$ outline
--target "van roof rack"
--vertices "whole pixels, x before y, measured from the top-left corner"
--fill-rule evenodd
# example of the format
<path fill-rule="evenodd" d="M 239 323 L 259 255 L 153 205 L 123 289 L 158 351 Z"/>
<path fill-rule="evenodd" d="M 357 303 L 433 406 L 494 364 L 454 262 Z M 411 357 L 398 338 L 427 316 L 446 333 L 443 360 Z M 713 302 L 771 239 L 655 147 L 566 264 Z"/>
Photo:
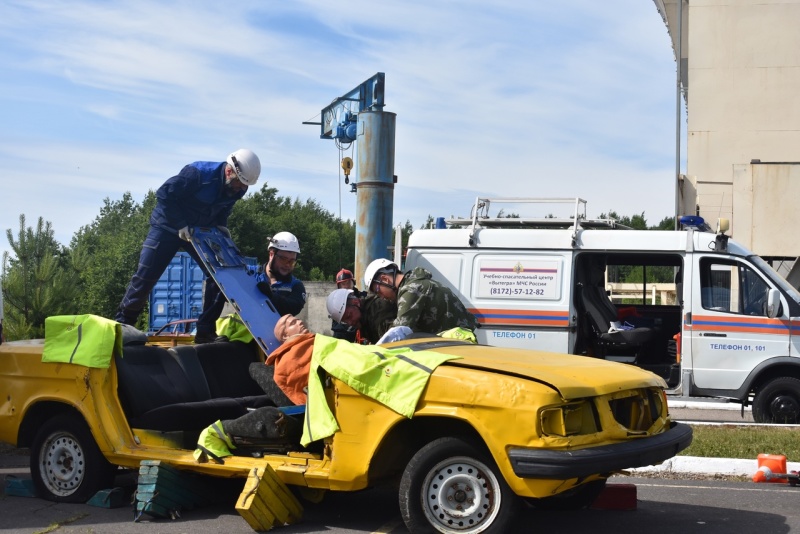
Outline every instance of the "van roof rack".
<path fill-rule="evenodd" d="M 474 242 L 475 231 L 479 228 L 506 228 L 510 227 L 533 228 L 555 228 L 572 230 L 571 239 L 573 248 L 577 245 L 578 230 L 593 228 L 614 229 L 632 229 L 627 226 L 619 224 L 615 219 L 588 219 L 586 215 L 586 200 L 579 198 L 488 198 L 478 197 L 472 209 L 468 219 L 451 219 L 444 221 L 449 225 L 467 227 L 471 229 L 470 236 L 470 243 Z M 572 218 L 560 218 L 552 216 L 548 216 L 537 218 L 507 217 L 489 217 L 489 211 L 492 203 L 527 204 L 566 204 L 574 206 Z"/>
<path fill-rule="evenodd" d="M 578 198 L 490 198 L 478 197 L 471 211 L 469 218 L 446 219 L 446 224 L 453 226 L 466 226 L 490 228 L 507 227 L 535 228 L 586 229 L 590 228 L 603 229 L 631 229 L 630 227 L 620 224 L 614 218 L 596 219 L 588 219 L 586 215 L 586 200 Z M 521 204 L 565 204 L 574 206 L 572 217 L 560 218 L 548 215 L 548 216 L 532 218 L 528 217 L 489 217 L 489 211 L 492 203 Z"/>

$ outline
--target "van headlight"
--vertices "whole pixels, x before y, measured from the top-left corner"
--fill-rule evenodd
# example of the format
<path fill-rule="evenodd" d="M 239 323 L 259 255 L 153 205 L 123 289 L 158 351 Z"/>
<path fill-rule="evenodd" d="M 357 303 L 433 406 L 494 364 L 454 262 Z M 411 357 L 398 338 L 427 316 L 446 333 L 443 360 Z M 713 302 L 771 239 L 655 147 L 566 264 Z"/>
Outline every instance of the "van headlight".
<path fill-rule="evenodd" d="M 540 427 L 543 435 L 565 437 L 583 434 L 591 434 L 600 431 L 600 425 L 592 402 L 586 401 L 580 401 L 567 404 L 542 408 L 539 413 Z"/>

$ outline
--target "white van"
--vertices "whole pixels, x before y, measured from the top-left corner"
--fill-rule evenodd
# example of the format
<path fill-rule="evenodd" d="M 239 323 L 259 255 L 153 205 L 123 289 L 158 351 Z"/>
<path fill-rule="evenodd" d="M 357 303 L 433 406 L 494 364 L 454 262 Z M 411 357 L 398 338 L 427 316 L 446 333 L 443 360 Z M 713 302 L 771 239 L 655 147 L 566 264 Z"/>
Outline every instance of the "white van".
<path fill-rule="evenodd" d="M 409 238 L 405 269 L 421 266 L 454 290 L 479 320 L 478 340 L 484 344 L 572 353 L 627 362 L 650 370 L 666 379 L 671 394 L 728 398 L 752 406 L 756 422 L 800 423 L 800 295 L 769 264 L 725 235 L 726 221 L 714 234 L 699 217 L 686 217 L 682 231 L 625 230 L 612 220 L 587 220 L 584 199 L 477 199 L 469 218 L 447 220 L 445 229 L 416 230 Z M 499 203 L 531 205 L 544 203 L 570 203 L 570 218 L 489 217 L 490 207 Z"/>

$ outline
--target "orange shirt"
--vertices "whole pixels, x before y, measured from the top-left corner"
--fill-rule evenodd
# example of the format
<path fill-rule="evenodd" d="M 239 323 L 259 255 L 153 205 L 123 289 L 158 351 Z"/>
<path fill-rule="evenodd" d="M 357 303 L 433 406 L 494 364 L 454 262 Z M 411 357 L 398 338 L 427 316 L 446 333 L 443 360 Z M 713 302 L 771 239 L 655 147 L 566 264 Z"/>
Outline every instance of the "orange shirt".
<path fill-rule="evenodd" d="M 308 378 L 313 350 L 315 333 L 294 335 L 285 341 L 267 357 L 266 365 L 274 365 L 274 378 L 275 382 L 293 403 L 297 405 L 305 405 L 307 398 L 305 389 L 308 385 Z"/>

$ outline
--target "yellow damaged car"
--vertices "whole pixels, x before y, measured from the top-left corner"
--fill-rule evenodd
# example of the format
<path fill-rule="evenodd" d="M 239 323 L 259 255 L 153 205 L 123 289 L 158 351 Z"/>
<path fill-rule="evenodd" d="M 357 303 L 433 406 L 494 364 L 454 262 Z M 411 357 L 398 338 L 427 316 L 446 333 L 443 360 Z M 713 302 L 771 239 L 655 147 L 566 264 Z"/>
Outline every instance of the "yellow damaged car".
<path fill-rule="evenodd" d="M 84 503 L 98 490 L 110 487 L 116 467 L 138 468 L 141 460 L 160 460 L 180 469 L 222 477 L 246 477 L 253 467 L 269 464 L 286 485 L 328 491 L 355 491 L 385 483 L 399 487 L 398 503 L 409 531 L 454 533 L 507 532 L 522 501 L 546 509 L 572 509 L 589 505 L 611 475 L 624 469 L 656 464 L 676 455 L 692 442 L 691 428 L 670 420 L 662 378 L 632 366 L 591 358 L 476 345 L 452 339 L 430 337 L 377 346 L 352 345 L 380 363 L 357 374 L 332 370 L 336 347 L 323 360 L 314 354 L 306 413 L 294 415 L 307 431 L 325 411 L 333 431 L 304 435 L 305 446 L 296 441 L 241 442 L 230 457 L 199 463 L 194 454 L 201 431 L 218 421 L 234 420 L 270 403 L 248 371 L 250 363 L 263 361 L 263 353 L 253 344 L 231 342 L 163 347 L 132 340 L 105 356 L 105 367 L 43 361 L 43 340 L 11 342 L 0 345 L 0 441 L 31 450 L 31 473 L 39 496 L 55 501 Z M 387 359 L 423 371 L 424 380 L 408 387 L 417 388 L 408 414 L 394 408 L 392 393 L 374 391 L 371 385 L 399 373 L 400 364 L 386 364 Z M 438 364 L 428 367 L 419 355 L 433 356 Z"/>

